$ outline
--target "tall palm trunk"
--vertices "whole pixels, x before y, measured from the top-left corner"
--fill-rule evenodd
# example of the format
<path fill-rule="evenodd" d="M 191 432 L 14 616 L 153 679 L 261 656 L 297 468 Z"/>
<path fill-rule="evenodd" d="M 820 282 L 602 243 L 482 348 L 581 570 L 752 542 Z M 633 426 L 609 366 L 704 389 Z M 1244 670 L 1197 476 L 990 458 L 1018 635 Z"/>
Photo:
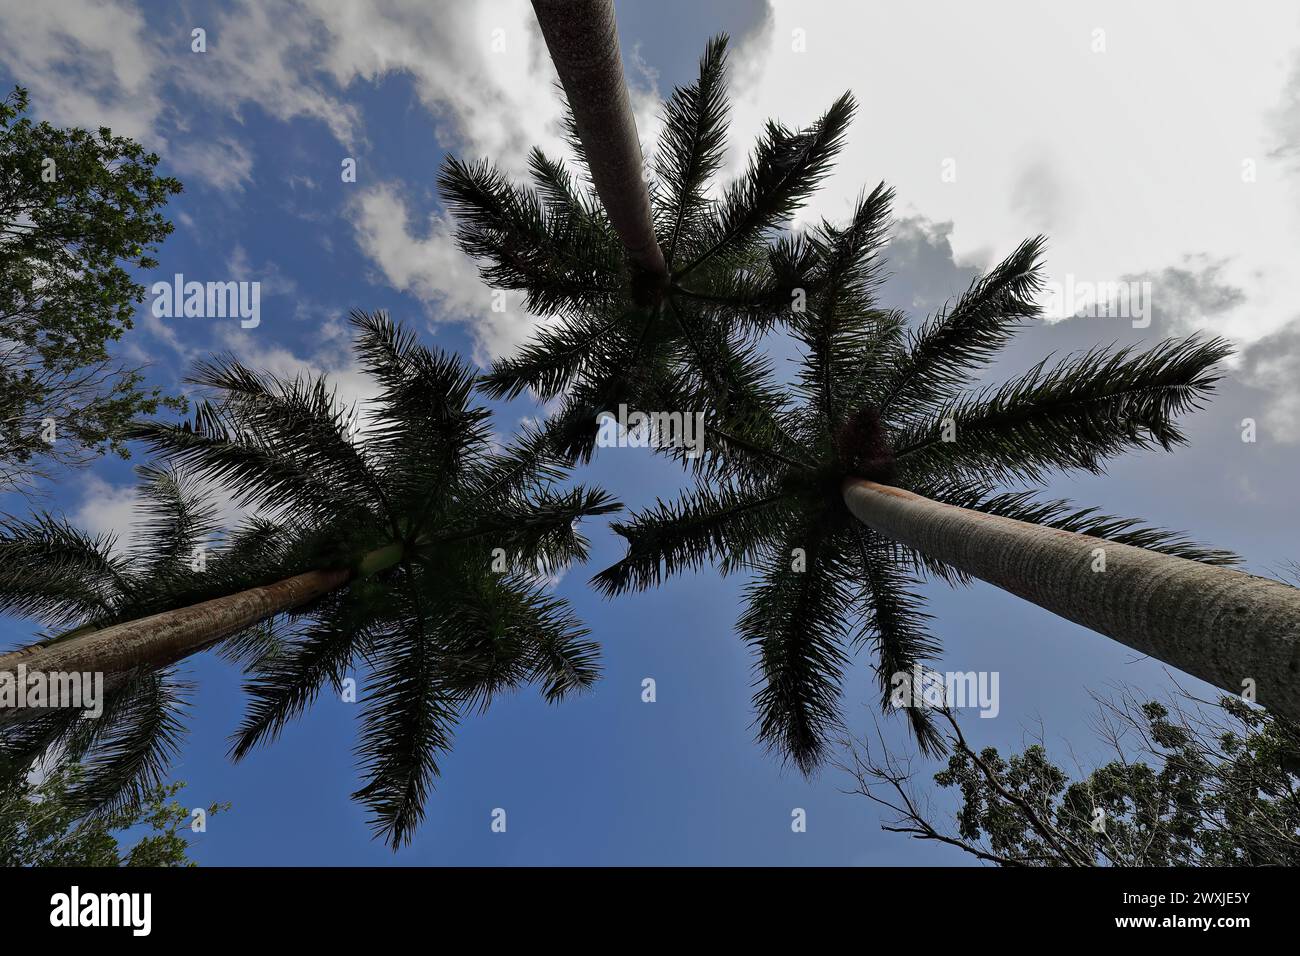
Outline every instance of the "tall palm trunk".
<path fill-rule="evenodd" d="M 215 641 L 270 616 L 298 607 L 341 586 L 350 576 L 350 570 L 318 570 L 196 604 L 113 625 L 45 645 L 35 645 L 0 656 L 0 671 L 11 671 L 20 663 L 30 671 L 97 672 L 112 674 L 140 666 L 166 666 Z"/>
<path fill-rule="evenodd" d="M 177 662 L 254 623 L 301 606 L 338 589 L 356 577 L 365 577 L 396 564 L 402 555 L 401 545 L 393 544 L 368 553 L 355 569 L 315 570 L 189 606 L 73 635 L 44 645 L 38 644 L 0 655 L 0 674 L 9 673 L 16 684 L 20 664 L 27 674 L 101 673 L 110 686 L 114 678 L 136 667 L 159 668 Z M 0 709 L 0 725 L 40 714 L 40 708 Z"/>
<path fill-rule="evenodd" d="M 569 102 L 596 190 L 614 227 L 633 261 L 660 282 L 667 277 L 666 263 L 655 236 L 647 187 L 643 175 L 643 158 L 623 72 L 613 0 L 531 0 L 541 29 Z"/>
<path fill-rule="evenodd" d="M 873 530 L 1236 695 L 1253 688 L 1258 702 L 1279 714 L 1300 720 L 1300 589 L 1249 574 L 1087 536 L 940 503 L 903 490 L 860 479 L 848 479 L 842 493 L 850 512 Z"/>

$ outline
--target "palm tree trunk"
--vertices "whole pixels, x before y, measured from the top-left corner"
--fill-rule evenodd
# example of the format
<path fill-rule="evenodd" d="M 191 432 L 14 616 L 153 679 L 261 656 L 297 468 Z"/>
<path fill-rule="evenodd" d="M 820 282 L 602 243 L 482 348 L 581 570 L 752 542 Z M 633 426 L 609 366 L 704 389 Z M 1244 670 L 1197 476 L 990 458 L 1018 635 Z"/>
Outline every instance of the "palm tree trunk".
<path fill-rule="evenodd" d="M 597 192 L 631 259 L 650 275 L 662 281 L 667 277 L 666 262 L 655 237 L 647 187 L 643 175 L 643 158 L 623 72 L 613 0 L 531 0 L 541 29 L 569 102 Z"/>
<path fill-rule="evenodd" d="M 117 673 L 141 666 L 158 667 L 173 663 L 209 644 L 265 618 L 309 602 L 344 584 L 351 575 L 350 570 L 310 571 L 274 583 L 92 631 L 50 644 L 28 647 L 0 656 L 0 671 L 11 671 L 22 662 L 29 671 Z"/>
<path fill-rule="evenodd" d="M 1257 701 L 1280 715 L 1300 720 L 1300 589 L 1266 578 L 1083 535 L 944 504 L 903 490 L 860 479 L 847 479 L 842 493 L 850 512 L 873 530 L 1205 681 L 1237 696 L 1253 689 Z"/>
<path fill-rule="evenodd" d="M 391 544 L 368 553 L 355 568 L 314 570 L 204 602 L 81 633 L 43 645 L 34 645 L 0 655 L 0 674 L 8 673 L 16 684 L 19 664 L 28 673 L 103 673 L 106 682 L 136 667 L 161 668 L 179 661 L 252 624 L 306 604 L 341 587 L 357 577 L 366 577 L 397 564 L 404 550 L 400 544 Z M 0 725 L 40 714 L 40 708 L 0 709 Z"/>

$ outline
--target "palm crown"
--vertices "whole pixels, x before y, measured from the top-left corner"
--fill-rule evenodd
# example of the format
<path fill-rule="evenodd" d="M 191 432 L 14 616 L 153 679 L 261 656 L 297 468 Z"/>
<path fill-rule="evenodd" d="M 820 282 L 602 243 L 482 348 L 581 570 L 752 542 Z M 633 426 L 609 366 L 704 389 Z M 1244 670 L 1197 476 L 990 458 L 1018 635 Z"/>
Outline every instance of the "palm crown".
<path fill-rule="evenodd" d="M 381 314 L 353 316 L 358 357 L 382 390 L 365 417 L 339 403 L 321 378 L 274 379 L 227 359 L 203 363 L 191 380 L 214 393 L 185 424 L 141 423 L 133 434 L 178 470 L 149 472 L 145 490 L 162 509 L 132 554 L 117 558 L 103 539 L 90 539 L 57 522 L 10 526 L 0 547 L 3 556 L 58 545 L 29 565 L 3 561 L 0 606 L 61 625 L 80 621 L 92 627 L 200 601 L 321 567 L 349 569 L 347 583 L 307 605 L 224 638 L 223 650 L 250 667 L 250 707 L 231 749 L 238 759 L 305 709 L 327 683 L 338 689 L 354 666 L 366 667 L 358 755 L 366 782 L 354 795 L 370 808 L 377 830 L 395 845 L 409 839 L 423 812 L 426 794 L 460 715 L 488 705 L 497 693 L 535 681 L 550 701 L 589 686 L 598 674 L 598 651 L 565 602 L 548 593 L 546 577 L 587 555 L 576 520 L 620 507 L 599 489 L 556 489 L 566 473 L 543 435 L 529 430 L 504 448 L 492 442 L 487 411 L 471 403 L 476 375 L 460 358 L 427 349 Z M 6 740 L 12 756 L 39 752 L 59 740 L 72 745 L 74 758 L 97 750 L 102 773 L 92 774 L 85 797 L 102 807 L 154 781 L 179 732 L 173 678 L 167 671 L 133 675 L 115 694 L 105 720 L 80 722 L 58 713 L 22 725 Z M 258 515 L 197 569 L 189 557 L 213 529 L 211 505 L 204 505 L 193 480 L 200 477 L 227 487 Z"/>
<path fill-rule="evenodd" d="M 788 237 L 770 241 L 829 171 L 855 107 L 852 95 L 844 94 L 808 129 L 797 131 L 769 122 L 746 173 L 715 201 L 709 191 L 721 162 L 729 112 L 725 92 L 726 36 L 708 44 L 695 85 L 675 90 L 665 107 L 664 130 L 653 166 L 651 197 L 656 233 L 671 275 L 666 283 L 639 270 L 630 260 L 596 197 L 578 186 L 563 164 L 534 149 L 530 158 L 533 187 L 513 185 L 487 161 L 467 163 L 449 157 L 439 180 L 444 199 L 458 221 L 458 243 L 479 262 L 485 281 L 497 288 L 523 290 L 529 311 L 559 319 L 514 355 L 496 363 L 482 385 L 493 396 L 516 396 L 529 389 L 546 402 L 564 394 L 564 405 L 550 427 L 559 447 L 572 457 L 589 458 L 597 433 L 597 415 L 622 403 L 643 408 L 713 408 L 715 427 L 765 412 L 764 361 L 752 350 L 753 339 L 787 316 L 796 295 L 807 295 L 829 279 L 813 245 Z M 585 152 L 573 134 L 569 142 L 581 163 Z"/>

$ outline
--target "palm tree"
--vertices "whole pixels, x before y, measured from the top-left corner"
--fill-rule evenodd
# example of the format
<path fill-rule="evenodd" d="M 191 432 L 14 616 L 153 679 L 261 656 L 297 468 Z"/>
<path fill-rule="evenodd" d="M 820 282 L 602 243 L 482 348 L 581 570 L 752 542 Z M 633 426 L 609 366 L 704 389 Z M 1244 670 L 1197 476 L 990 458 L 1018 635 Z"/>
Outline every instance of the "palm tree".
<path fill-rule="evenodd" d="M 623 404 L 642 409 L 712 407 L 718 422 L 764 414 L 766 364 L 752 342 L 788 315 L 795 300 L 812 292 L 820 280 L 814 247 L 790 237 L 771 241 L 831 168 L 856 105 L 847 92 L 805 131 L 770 123 L 755 149 L 748 171 L 715 202 L 709 199 L 710 184 L 722 161 L 729 109 L 725 94 L 726 36 L 711 41 L 700 63 L 698 82 L 674 92 L 665 109 L 664 132 L 653 165 L 653 188 L 628 173 L 629 149 L 612 147 L 613 134 L 593 138 L 584 117 L 627 103 L 601 86 L 572 80 L 571 49 L 586 50 L 593 63 L 617 64 L 617 40 L 609 2 L 550 3 L 535 3 L 569 99 L 571 143 L 581 165 L 588 166 L 600 200 L 578 184 L 566 166 L 535 149 L 530 156 L 532 187 L 513 184 L 489 162 L 447 158 L 438 182 L 445 202 L 457 219 L 457 240 L 492 287 L 524 291 L 529 312 L 559 319 L 513 356 L 497 362 L 482 384 L 494 397 L 515 397 L 530 389 L 544 402 L 564 396 L 564 406 L 550 426 L 560 448 L 573 459 L 589 459 L 596 440 L 599 414 Z M 646 244 L 643 216 L 630 226 L 626 208 L 642 206 L 645 199 L 668 275 L 660 276 L 640 260 Z M 630 112 L 612 121 L 624 146 L 632 123 Z M 582 17 L 590 7 L 599 29 L 588 35 Z M 610 196 L 613 181 L 627 182 L 627 193 Z"/>
<path fill-rule="evenodd" d="M 1052 470 L 1102 471 L 1105 461 L 1128 450 L 1175 446 L 1185 440 L 1174 419 L 1201 403 L 1217 380 L 1212 367 L 1230 351 L 1223 341 L 1168 341 L 1146 352 L 1100 349 L 1038 366 L 1001 386 L 972 389 L 971 376 L 1005 345 L 1018 325 L 1007 316 L 1033 316 L 1040 242 L 1028 242 L 910 336 L 902 315 L 877 309 L 873 300 L 890 194 L 880 189 L 860 201 L 851 225 L 840 229 L 824 223 L 810 236 L 825 261 L 837 263 L 837 280 L 791 324 L 804 349 L 796 382 L 769 413 L 777 428 L 715 436 L 692 490 L 674 502 L 661 502 L 614 526 L 629 544 L 627 556 L 594 578 L 608 595 L 650 587 L 677 571 L 715 562 L 723 572 L 753 571 L 739 632 L 758 651 L 758 737 L 807 772 L 818 766 L 840 728 L 841 677 L 853 651 L 872 644 L 885 708 L 898 675 L 909 675 L 937 650 L 916 587 L 927 572 L 957 584 L 979 576 L 1084 624 L 1096 619 L 1087 598 L 1103 589 L 1112 599 L 1110 614 L 1139 619 L 1111 636 L 1190 672 L 1222 681 L 1254 651 L 1246 649 L 1229 661 L 1222 629 L 1190 626 L 1181 643 L 1158 641 L 1169 629 L 1132 599 L 1125 606 L 1118 595 L 1149 565 L 1169 577 L 1186 567 L 1259 586 L 1260 579 L 1216 567 L 1236 560 L 1228 553 L 1198 546 L 1181 536 L 1023 491 L 998 492 L 1003 485 L 1038 485 Z M 1223 672 L 1200 670 L 1196 642 L 1201 634 L 1217 635 Z M 925 708 L 907 708 L 913 731 L 923 748 L 940 743 Z M 1094 548 L 1105 548 L 1105 570 L 1099 572 Z"/>
<path fill-rule="evenodd" d="M 628 531 L 635 536 L 628 560 L 600 580 L 610 590 L 657 580 L 655 567 L 716 557 L 731 568 L 750 556 L 710 537 L 733 516 L 768 546 L 788 532 L 837 556 L 844 528 L 909 559 L 903 565 L 871 560 L 835 569 L 835 556 L 811 578 L 793 578 L 769 564 L 771 591 L 760 586 L 741 628 L 765 643 L 765 666 L 775 677 L 760 694 L 761 735 L 811 767 L 835 712 L 829 694 L 843 660 L 834 640 L 851 595 L 881 594 L 871 619 L 906 661 L 928 647 L 898 571 L 905 565 L 988 581 L 1235 693 L 1257 686 L 1258 699 L 1284 715 L 1300 716 L 1300 602 L 1286 585 L 1208 565 L 1227 560 L 1169 535 L 1013 492 L 995 496 L 996 485 L 1016 476 L 1035 483 L 1053 467 L 1095 469 L 1119 451 L 1182 441 L 1173 420 L 1211 390 L 1214 364 L 1229 351 L 1221 341 L 1167 342 L 1144 354 L 1098 350 L 1049 368 L 1043 365 L 999 391 L 966 392 L 971 374 L 1034 316 L 1041 238 L 1025 243 L 948 310 L 908 337 L 901 317 L 876 308 L 868 293 L 891 194 L 881 186 L 860 202 L 847 228 L 824 223 L 809 234 L 774 234 L 828 171 L 854 106 L 848 93 L 802 134 L 770 123 L 744 176 L 711 202 L 705 186 L 718 165 L 725 128 L 724 37 L 709 44 L 695 85 L 675 91 L 665 110 L 665 130 L 650 190 L 670 275 L 657 297 L 644 295 L 609 235 L 614 228 L 630 248 L 629 236 L 575 189 L 561 166 L 533 152 L 534 191 L 509 186 L 490 166 L 450 163 L 441 180 L 449 203 L 462 220 L 460 242 L 492 284 L 526 290 L 530 309 L 560 315 L 560 323 L 494 369 L 484 386 L 495 394 L 568 395 L 553 429 L 566 452 L 589 454 L 596 412 L 627 398 L 651 409 L 709 409 L 714 468 L 694 499 L 646 513 Z M 779 322 L 788 325 L 809 350 L 797 405 L 773 386 L 752 337 Z M 766 525 L 785 509 L 803 495 L 830 525 Z M 585 150 L 575 123 L 576 150 L 598 181 L 608 150 Z M 595 90 L 565 83 L 571 111 L 579 116 Z M 1092 573 L 1098 547 L 1110 559 L 1110 573 Z M 605 30 L 587 42 L 608 47 L 617 37 Z M 811 305 L 802 313 L 791 307 L 791 294 Z"/>
<path fill-rule="evenodd" d="M 213 645 L 250 668 L 248 714 L 233 739 L 232 754 L 238 760 L 305 710 L 327 683 L 338 690 L 354 667 L 366 666 L 358 753 L 366 783 L 353 795 L 370 809 L 376 830 L 395 847 L 410 839 L 457 719 L 506 690 L 537 682 L 552 702 L 589 686 L 598 674 L 598 651 L 565 602 L 548 593 L 546 578 L 587 555 L 576 521 L 620 507 L 599 489 L 556 489 L 566 473 L 543 434 L 530 430 L 505 447 L 494 446 L 487 411 L 470 403 L 476 375 L 461 359 L 429 350 L 382 314 L 354 314 L 357 357 L 382 391 L 366 417 L 338 403 L 324 378 L 275 379 L 223 358 L 201 364 L 191 380 L 214 393 L 185 424 L 143 423 L 133 433 L 172 467 L 146 470 L 144 490 L 156 510 L 138 545 L 126 556 L 115 555 L 111 541 L 87 536 L 54 519 L 7 523 L 0 538 L 0 610 L 38 618 L 50 627 L 77 626 L 52 640 L 0 658 L 0 671 L 106 671 L 110 689 L 103 719 L 83 722 L 76 711 L 48 711 L 5 728 L 2 755 L 21 767 L 55 747 L 91 766 L 78 792 L 89 806 L 110 807 L 130 800 L 157 781 L 181 729 L 172 663 Z M 257 516 L 201 563 L 191 559 L 213 530 L 213 512 L 195 484 L 200 479 L 229 488 Z"/>

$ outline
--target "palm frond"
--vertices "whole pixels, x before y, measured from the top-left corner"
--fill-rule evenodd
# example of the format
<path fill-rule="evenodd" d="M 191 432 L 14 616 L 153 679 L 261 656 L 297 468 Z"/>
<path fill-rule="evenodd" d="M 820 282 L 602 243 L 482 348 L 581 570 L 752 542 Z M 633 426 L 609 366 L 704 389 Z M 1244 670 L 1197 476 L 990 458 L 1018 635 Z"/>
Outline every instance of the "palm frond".
<path fill-rule="evenodd" d="M 67 626 L 110 611 L 124 590 L 129 560 L 113 552 L 114 539 L 107 535 L 91 536 L 48 514 L 26 519 L 7 517 L 0 521 L 0 611 L 39 620 L 48 627 Z"/>
<path fill-rule="evenodd" d="M 743 566 L 767 540 L 790 520 L 791 506 L 783 489 L 775 488 L 746 492 L 731 487 L 711 488 L 703 484 L 674 502 L 657 501 L 655 507 L 634 513 L 630 522 L 614 522 L 610 527 L 627 541 L 627 555 L 592 578 L 592 585 L 609 597 L 630 590 L 643 590 L 660 585 L 667 577 L 717 560 L 730 568 Z"/>
<path fill-rule="evenodd" d="M 839 701 L 841 684 L 848 659 L 844 649 L 845 623 L 843 612 L 853 601 L 847 570 L 824 528 L 814 524 L 785 538 L 785 545 L 772 553 L 766 570 L 747 588 L 746 606 L 737 627 L 743 639 L 758 651 L 757 690 L 753 699 L 759 740 L 808 775 L 821 765 L 843 723 Z"/>
<path fill-rule="evenodd" d="M 533 339 L 519 347 L 512 355 L 496 360 L 482 381 L 482 389 L 493 398 L 514 398 L 531 389 L 541 401 L 550 401 L 559 395 L 623 335 L 620 330 L 644 320 L 637 312 L 617 312 L 608 318 L 582 314 L 567 316 L 555 324 L 539 330 Z"/>
<path fill-rule="evenodd" d="M 663 189 L 660 211 L 660 241 L 670 270 L 683 235 L 697 234 L 708 205 L 706 186 L 720 166 L 726 138 L 729 109 L 725 89 L 727 35 L 711 38 L 700 61 L 698 79 L 689 86 L 676 88 L 664 107 L 664 125 L 654 166 L 655 174 Z"/>
<path fill-rule="evenodd" d="M 482 277 L 491 288 L 524 291 L 527 311 L 548 316 L 569 308 L 597 305 L 607 301 L 622 287 L 622 252 L 603 217 L 577 214 L 571 206 L 555 203 L 552 194 L 544 201 L 535 191 L 513 185 L 492 164 L 485 162 L 466 163 L 449 156 L 444 162 L 438 183 L 445 204 L 456 218 L 458 246 L 479 263 Z"/>
<path fill-rule="evenodd" d="M 1242 559 L 1233 552 L 1200 544 L 1188 537 L 1186 533 L 1150 527 L 1138 519 L 1103 514 L 1097 507 L 1080 508 L 1065 499 L 1036 500 L 1032 490 L 1006 493 L 966 503 L 964 507 L 1025 522 L 1054 528 L 1213 565 L 1226 566 L 1240 565 Z"/>
<path fill-rule="evenodd" d="M 793 233 L 780 237 L 744 268 L 705 270 L 694 275 L 689 286 L 680 285 L 676 290 L 685 301 L 713 309 L 718 313 L 718 319 L 730 329 L 749 335 L 764 334 L 777 323 L 791 321 L 799 302 L 815 295 L 822 281 L 818 251 L 803 233 Z"/>
<path fill-rule="evenodd" d="M 385 313 L 354 313 L 351 321 L 357 332 L 356 349 L 363 366 L 384 388 L 375 402 L 363 445 L 373 463 L 384 493 L 374 493 L 395 522 L 401 520 L 412 534 L 439 510 L 438 501 L 453 493 L 455 483 L 485 449 L 488 443 L 487 410 L 470 405 L 477 374 L 466 361 L 451 353 L 430 350 L 417 342 L 409 331 L 396 326 Z"/>
<path fill-rule="evenodd" d="M 164 782 L 165 771 L 177 754 L 186 733 L 183 717 L 193 685 L 176 677 L 172 668 L 155 671 L 134 673 L 123 678 L 118 686 L 106 690 L 103 713 L 96 719 L 75 721 L 63 742 L 69 759 L 81 762 L 82 773 L 69 793 L 70 802 L 96 814 L 109 814 L 125 806 L 137 806 L 148 791 Z"/>
<path fill-rule="evenodd" d="M 295 460 L 349 497 L 384 501 L 384 490 L 362 447 L 354 440 L 355 410 L 339 403 L 325 375 L 300 374 L 290 379 L 277 379 L 251 369 L 229 356 L 219 356 L 197 362 L 187 381 L 220 392 L 239 430 L 248 431 L 282 458 Z"/>
<path fill-rule="evenodd" d="M 353 586 L 343 594 L 333 597 L 312 622 L 284 642 L 279 651 L 263 657 L 253 669 L 244 689 L 249 698 L 245 716 L 232 739 L 230 754 L 233 760 L 240 761 L 259 745 L 274 741 L 285 726 L 300 715 L 314 702 L 323 686 L 327 683 L 339 692 L 348 668 L 363 644 L 383 602 L 383 594 L 363 584 Z"/>
<path fill-rule="evenodd" d="M 792 315 L 790 328 L 807 349 L 800 370 L 800 382 L 808 394 L 816 395 L 826 422 L 832 428 L 853 411 L 857 384 L 863 372 L 864 361 L 892 332 L 892 313 L 874 310 L 873 291 L 878 279 L 877 253 L 888 224 L 893 192 L 882 184 L 865 197 L 860 197 L 852 220 L 843 230 L 824 221 L 813 241 L 822 264 L 810 310 Z"/>
<path fill-rule="evenodd" d="M 923 601 L 916 589 L 918 583 L 897 561 L 890 546 L 865 527 L 856 526 L 850 529 L 864 585 L 863 596 L 866 611 L 864 628 L 856 643 L 871 642 L 876 649 L 882 711 L 888 712 L 891 708 L 891 695 L 900 674 L 910 681 L 915 667 L 925 667 L 928 661 L 939 653 L 940 647 L 928 631 L 926 623 L 930 616 L 922 610 Z M 923 752 L 933 755 L 944 751 L 943 736 L 926 708 L 908 705 L 904 710 L 914 738 Z"/>
<path fill-rule="evenodd" d="M 728 188 L 702 232 L 702 250 L 675 276 L 680 280 L 715 258 L 727 259 L 749 251 L 801 207 L 828 173 L 842 145 L 845 132 L 856 108 L 852 95 L 846 92 L 808 129 L 796 133 L 775 122 L 769 122 L 745 174 Z"/>
<path fill-rule="evenodd" d="M 457 701 L 447 694 L 438 670 L 439 656 L 427 622 L 417 613 L 375 640 L 374 670 L 365 684 L 361 734 L 356 749 L 366 783 L 352 795 L 369 809 L 374 831 L 394 849 L 409 843 L 424 814 L 424 808 L 434 779 L 439 773 L 438 756 L 450 749 L 454 728 L 459 718 Z"/>
<path fill-rule="evenodd" d="M 1047 241 L 1042 236 L 1025 241 L 985 276 L 976 279 L 950 310 L 942 311 L 925 323 L 900 355 L 879 399 L 880 411 L 900 417 L 926 413 L 948 401 L 955 392 L 968 384 L 970 374 L 987 363 L 1025 323 L 1041 313 L 1034 299 L 1040 286 L 1040 257 Z"/>
<path fill-rule="evenodd" d="M 1097 349 L 1068 358 L 1048 370 L 1044 361 L 1016 380 L 955 401 L 942 409 L 929 427 L 918 427 L 904 434 L 896 451 L 898 461 L 911 469 L 945 469 L 994 483 L 1017 480 L 1041 484 L 1050 469 L 1078 468 L 1100 473 L 1106 460 L 1128 450 L 1158 447 L 1168 451 L 1185 440 L 1176 418 L 1201 406 L 1220 376 L 1215 366 L 1233 351 L 1225 340 L 1192 338 L 1169 340 L 1147 351 Z M 955 425 L 955 440 L 944 440 L 945 421 Z"/>
<path fill-rule="evenodd" d="M 137 491 L 147 515 L 139 524 L 132 551 L 137 574 L 147 577 L 183 577 L 190 573 L 190 566 L 196 551 L 209 542 L 218 527 L 216 504 L 204 490 L 194 474 L 148 464 L 136 467 L 137 474 L 141 481 Z"/>
<path fill-rule="evenodd" d="M 225 487 L 240 505 L 299 520 L 326 519 L 330 516 L 354 512 L 363 499 L 328 480 L 324 474 L 311 468 L 307 461 L 286 453 L 284 447 L 249 428 L 241 427 L 239 417 L 210 402 L 198 401 L 191 420 L 176 424 L 158 421 L 134 422 L 126 436 L 144 444 L 149 452 L 176 467 L 199 473 L 216 485 Z"/>
<path fill-rule="evenodd" d="M 494 502 L 489 512 L 483 513 L 471 505 L 461 510 L 463 524 L 442 530 L 434 539 L 434 547 L 447 542 L 475 541 L 486 547 L 502 549 L 510 566 L 552 575 L 586 558 L 588 543 L 575 526 L 580 518 L 600 516 L 621 510 L 622 505 L 602 490 L 578 486 L 563 492 L 546 489 L 510 500 Z"/>
<path fill-rule="evenodd" d="M 548 702 L 554 703 L 591 688 L 600 675 L 600 644 L 588 638 L 589 630 L 582 626 L 568 602 L 546 595 L 540 586 L 535 585 L 525 592 L 518 623 L 513 626 L 521 632 L 528 648 L 529 670 L 528 681 L 542 684 L 542 693 Z"/>

